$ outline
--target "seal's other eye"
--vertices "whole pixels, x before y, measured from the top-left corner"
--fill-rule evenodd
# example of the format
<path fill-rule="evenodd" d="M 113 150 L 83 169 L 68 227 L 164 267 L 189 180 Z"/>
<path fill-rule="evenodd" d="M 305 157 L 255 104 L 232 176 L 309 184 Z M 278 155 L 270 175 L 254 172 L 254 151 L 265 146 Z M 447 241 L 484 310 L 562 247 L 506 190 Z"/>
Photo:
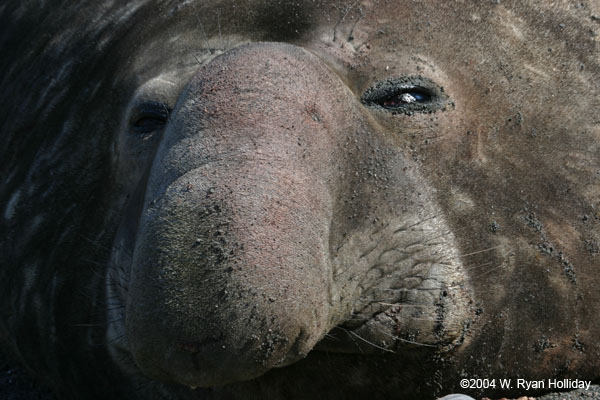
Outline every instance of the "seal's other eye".
<path fill-rule="evenodd" d="M 133 113 L 130 122 L 131 129 L 133 133 L 142 134 L 146 134 L 154 132 L 163 128 L 167 121 L 170 111 L 166 104 L 161 102 L 145 101 L 138 105 Z"/>
<path fill-rule="evenodd" d="M 432 112 L 444 107 L 448 98 L 444 93 L 443 88 L 436 85 L 430 80 L 426 78 L 417 76 L 390 79 L 379 83 L 366 91 L 361 98 L 362 103 L 370 107 L 382 109 L 394 113 L 403 113 L 411 115 L 415 112 L 427 113 Z"/>

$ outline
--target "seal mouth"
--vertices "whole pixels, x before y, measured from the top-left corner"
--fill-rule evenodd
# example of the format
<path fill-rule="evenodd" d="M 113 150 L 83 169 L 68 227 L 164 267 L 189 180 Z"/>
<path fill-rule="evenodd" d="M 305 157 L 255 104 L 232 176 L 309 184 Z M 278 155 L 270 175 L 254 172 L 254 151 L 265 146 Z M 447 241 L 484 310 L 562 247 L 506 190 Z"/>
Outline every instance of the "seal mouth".
<path fill-rule="evenodd" d="M 346 320 L 329 331 L 313 350 L 325 352 L 373 355 L 397 353 L 416 348 L 429 348 L 445 351 L 449 350 L 461 344 L 467 332 L 469 325 L 453 318 L 456 297 L 462 297 L 465 288 L 454 289 L 453 293 L 446 289 L 429 290 L 418 288 L 412 290 L 429 292 L 427 296 L 432 300 L 428 304 L 405 301 L 394 303 L 377 303 L 384 308 L 367 317 L 360 317 L 366 310 L 356 313 Z"/>
<path fill-rule="evenodd" d="M 285 356 L 271 362 L 267 369 L 278 369 L 285 368 L 307 356 L 310 352 L 364 355 L 382 355 L 407 354 L 417 349 L 439 352 L 449 351 L 462 344 L 470 325 L 469 301 L 470 297 L 469 285 L 450 236 L 444 236 L 447 240 L 443 241 L 437 240 L 431 247 L 418 236 L 430 237 L 430 232 L 420 233 L 392 226 L 387 228 L 399 233 L 406 231 L 409 235 L 409 246 L 404 248 L 395 242 L 393 251 L 388 247 L 380 251 L 375 250 L 364 252 L 364 243 L 356 243 L 349 239 L 346 255 L 342 249 L 331 262 L 330 267 L 341 285 L 335 289 L 347 294 L 352 292 L 354 287 L 353 301 L 347 303 L 352 309 L 345 312 L 345 317 L 338 314 L 337 323 L 330 325 L 324 333 L 313 332 L 313 340 L 307 341 L 308 332 L 301 330 L 291 337 L 286 336 L 290 342 Z M 127 295 L 127 282 L 122 282 L 122 273 L 107 275 L 107 287 L 113 304 L 120 303 L 109 315 L 109 328 L 107 339 L 111 353 L 122 368 L 144 374 L 137 366 L 125 333 L 124 306 Z M 362 280 L 356 280 L 357 274 L 345 276 L 346 269 L 339 266 L 348 264 L 349 260 L 366 262 L 349 270 L 365 270 L 360 275 Z M 372 276 L 373 265 L 378 265 L 376 260 L 386 260 L 385 269 Z M 186 384 L 194 386 L 204 386 L 193 380 L 187 380 Z M 125 238 L 130 238 L 134 227 L 130 227 Z M 377 238 L 377 235 L 363 235 L 359 237 Z M 355 255 L 356 250 L 366 256 Z M 183 343 L 190 354 L 188 343 Z M 425 220 L 424 225 L 433 222 Z"/>
<path fill-rule="evenodd" d="M 463 343 L 474 316 L 471 286 L 452 232 L 440 216 L 406 216 L 400 215 L 379 225 L 375 225 L 347 236 L 342 244 L 337 247 L 333 258 L 334 278 L 341 289 L 341 297 L 351 297 L 346 302 L 351 304 L 335 325 L 314 348 L 319 351 L 362 354 L 400 353 L 410 349 L 425 348 L 440 351 L 448 351 Z"/>

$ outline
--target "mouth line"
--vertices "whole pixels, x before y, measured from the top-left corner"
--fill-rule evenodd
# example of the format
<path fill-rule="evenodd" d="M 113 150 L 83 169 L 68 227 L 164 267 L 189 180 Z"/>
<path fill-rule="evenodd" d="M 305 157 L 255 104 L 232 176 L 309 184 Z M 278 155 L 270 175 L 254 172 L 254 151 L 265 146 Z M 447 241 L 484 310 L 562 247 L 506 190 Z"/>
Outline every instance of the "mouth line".
<path fill-rule="evenodd" d="M 389 314 L 393 314 L 401 310 L 403 306 L 411 306 L 411 303 L 389 303 L 385 309 L 381 309 L 364 319 L 357 325 L 356 320 L 348 319 L 331 329 L 314 347 L 312 351 L 334 353 L 350 354 L 371 355 L 394 354 L 400 351 L 404 351 L 409 347 L 422 347 L 438 349 L 445 345 L 442 343 L 424 343 L 401 333 L 400 328 L 403 324 L 398 320 L 394 321 L 398 324 L 397 334 L 391 334 L 383 329 L 385 327 L 382 322 L 389 318 Z M 383 343 L 377 344 L 362 335 L 360 330 L 375 331 L 377 335 L 387 337 L 388 340 Z M 349 328 L 348 323 L 354 325 Z"/>

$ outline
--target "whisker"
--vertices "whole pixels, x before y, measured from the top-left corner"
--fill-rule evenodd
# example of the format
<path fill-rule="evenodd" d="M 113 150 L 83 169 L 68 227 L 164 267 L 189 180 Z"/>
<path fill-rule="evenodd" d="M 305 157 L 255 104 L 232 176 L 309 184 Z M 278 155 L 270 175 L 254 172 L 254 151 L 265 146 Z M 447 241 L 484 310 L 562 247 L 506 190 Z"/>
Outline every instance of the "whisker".
<path fill-rule="evenodd" d="M 193 6 L 195 15 L 201 32 L 207 49 L 210 48 L 208 40 L 208 38 L 204 29 L 203 23 L 202 23 L 196 6 L 194 2 L 192 5 Z"/>
<path fill-rule="evenodd" d="M 499 264 L 499 265 L 493 268 L 491 268 L 487 270 L 482 273 L 477 275 L 477 277 L 481 277 L 489 274 L 490 273 L 495 271 L 499 269 L 503 269 L 504 268 L 504 264 Z"/>
<path fill-rule="evenodd" d="M 126 337 L 126 334 L 122 334 L 114 338 L 112 338 L 106 341 L 106 344 L 110 344 L 120 340 Z"/>
<path fill-rule="evenodd" d="M 379 304 L 387 306 L 415 306 L 413 307 L 420 306 L 432 306 L 432 304 L 430 303 L 403 303 L 399 304 L 382 302 L 377 302 L 377 304 Z"/>
<path fill-rule="evenodd" d="M 435 291 L 442 290 L 446 289 L 441 287 L 437 287 L 435 288 L 399 288 L 395 289 L 391 288 L 376 288 L 373 290 L 384 291 L 398 292 L 419 291 Z"/>
<path fill-rule="evenodd" d="M 82 234 L 79 234 L 80 237 L 97 247 L 105 250 L 109 252 L 113 251 L 112 250 L 103 245 L 99 244 L 98 242 L 91 239 Z"/>
<path fill-rule="evenodd" d="M 463 254 L 462 253 L 462 257 L 466 257 L 482 253 L 498 249 L 499 248 L 503 246 L 498 245 L 500 246 L 496 246 L 481 250 L 469 253 Z"/>
<path fill-rule="evenodd" d="M 216 10 L 217 16 L 217 23 L 218 27 L 219 39 L 221 43 L 222 46 L 223 44 L 222 33 L 221 28 L 220 13 L 218 9 Z"/>
<path fill-rule="evenodd" d="M 120 309 L 124 309 L 126 307 L 123 305 L 117 305 L 117 306 L 109 308 L 106 308 L 105 311 L 112 311 Z"/>
<path fill-rule="evenodd" d="M 481 264 L 472 266 L 468 266 L 462 267 L 467 271 L 472 271 L 477 270 L 490 265 L 494 264 L 493 261 L 491 261 Z"/>
<path fill-rule="evenodd" d="M 363 338 L 357 334 L 355 332 L 344 329 L 345 328 L 337 327 L 340 329 L 344 331 L 348 334 L 352 335 L 362 341 L 376 348 L 386 352 L 395 353 L 393 350 L 387 349 L 377 345 Z"/>
<path fill-rule="evenodd" d="M 404 226 L 400 227 L 393 231 L 393 235 L 407 230 L 422 224 L 426 222 L 439 217 L 439 213 L 430 217 L 428 217 L 408 226 Z"/>
<path fill-rule="evenodd" d="M 390 334 L 377 328 L 374 328 L 381 333 L 394 339 L 395 340 L 406 343 L 427 347 L 433 347 L 435 348 L 439 346 L 423 343 L 421 343 L 401 338 L 395 335 Z"/>

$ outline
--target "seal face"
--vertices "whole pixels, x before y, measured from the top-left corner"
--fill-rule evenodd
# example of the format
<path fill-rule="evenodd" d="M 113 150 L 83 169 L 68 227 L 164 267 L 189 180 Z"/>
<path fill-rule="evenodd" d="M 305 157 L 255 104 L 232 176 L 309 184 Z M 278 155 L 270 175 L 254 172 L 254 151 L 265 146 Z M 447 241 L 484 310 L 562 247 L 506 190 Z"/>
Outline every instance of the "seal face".
<path fill-rule="evenodd" d="M 600 353 L 594 312 L 600 305 L 597 283 L 599 139 L 597 33 L 594 5 L 536 4 L 342 1 L 281 3 L 266 1 L 135 1 L 124 3 L 97 1 L 66 5 L 48 1 L 37 8 L 11 0 L 0 6 L 2 92 L 1 272 L 2 313 L 0 335 L 2 346 L 66 397 L 137 398 L 428 398 L 461 391 L 461 378 L 592 379 L 600 377 Z M 518 386 L 467 389 L 472 397 L 523 395 Z"/>

